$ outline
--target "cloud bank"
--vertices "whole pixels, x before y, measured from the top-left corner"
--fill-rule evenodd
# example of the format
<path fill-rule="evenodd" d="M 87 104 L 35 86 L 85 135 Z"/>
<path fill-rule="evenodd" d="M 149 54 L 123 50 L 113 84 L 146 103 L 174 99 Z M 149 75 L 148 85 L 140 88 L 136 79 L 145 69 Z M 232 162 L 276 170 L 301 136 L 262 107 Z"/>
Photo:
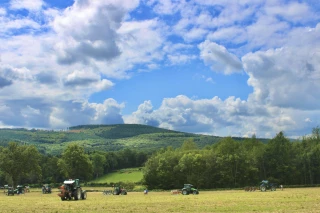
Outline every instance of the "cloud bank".
<path fill-rule="evenodd" d="M 247 0 L 238 2 L 201 0 L 185 1 L 167 0 L 163 1 L 149 0 L 118 1 L 112 0 L 100 1 L 76 0 L 68 7 L 60 9 L 41 0 L 31 1 L 26 0 L 22 1 L 11 0 L 6 4 L 0 4 L 0 118 L 0 127 L 16 127 L 57 129 L 75 125 L 90 124 L 139 123 L 182 131 L 217 135 L 248 136 L 255 134 L 260 137 L 272 137 L 279 131 L 284 131 L 289 136 L 294 137 L 308 134 L 312 128 L 320 124 L 320 104 L 319 100 L 320 80 L 320 4 L 313 0 L 301 2 Z M 189 64 L 195 75 L 200 74 L 204 82 L 220 83 L 218 77 L 247 76 L 247 84 L 253 91 L 245 97 L 230 96 L 222 99 L 213 92 L 211 97 L 201 98 L 191 97 L 183 93 L 176 95 L 151 97 L 141 102 L 130 112 L 125 110 L 130 106 L 120 97 L 112 97 L 112 92 L 138 78 L 144 73 L 156 73 L 173 67 L 180 71 Z M 93 95 L 100 96 L 99 101 L 91 101 Z M 209 67 L 207 71 L 197 69 L 203 65 Z M 133 88 L 128 86 L 125 91 L 131 93 Z M 176 90 L 175 84 L 169 89 Z M 181 79 L 185 76 L 182 70 Z M 140 94 L 135 94 L 138 100 Z"/>

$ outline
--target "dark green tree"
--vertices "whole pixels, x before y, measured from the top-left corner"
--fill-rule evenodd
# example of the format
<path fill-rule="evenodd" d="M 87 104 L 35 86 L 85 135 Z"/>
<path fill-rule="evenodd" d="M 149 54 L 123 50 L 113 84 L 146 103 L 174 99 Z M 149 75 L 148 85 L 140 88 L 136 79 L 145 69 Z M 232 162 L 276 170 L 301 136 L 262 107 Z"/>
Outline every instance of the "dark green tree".
<path fill-rule="evenodd" d="M 100 177 L 98 176 L 103 175 L 104 171 L 104 167 L 106 163 L 106 159 L 105 155 L 104 155 L 100 153 L 95 153 L 91 155 L 92 162 L 93 168 L 93 170 L 95 178 Z"/>
<path fill-rule="evenodd" d="M 8 147 L 1 149 L 0 158 L 0 168 L 3 173 L 11 180 L 14 187 L 18 184 L 21 179 L 32 176 L 37 177 L 37 179 L 41 179 L 41 168 L 39 163 L 41 156 L 35 146 L 23 145 L 19 145 L 16 143 L 9 143 Z"/>
<path fill-rule="evenodd" d="M 63 153 L 61 158 L 58 161 L 58 166 L 62 174 L 63 174 L 68 178 L 74 178 L 72 179 L 78 178 L 87 181 L 91 179 L 93 174 L 93 167 L 88 155 L 84 153 L 84 148 L 76 144 L 71 144 L 65 149 Z"/>
<path fill-rule="evenodd" d="M 290 184 L 294 182 L 294 180 L 291 175 L 295 169 L 294 166 L 293 160 L 295 157 L 292 147 L 292 142 L 284 136 L 283 132 L 279 132 L 275 137 L 268 142 L 264 155 L 264 159 L 266 168 L 266 178 L 279 183 L 286 184 Z"/>

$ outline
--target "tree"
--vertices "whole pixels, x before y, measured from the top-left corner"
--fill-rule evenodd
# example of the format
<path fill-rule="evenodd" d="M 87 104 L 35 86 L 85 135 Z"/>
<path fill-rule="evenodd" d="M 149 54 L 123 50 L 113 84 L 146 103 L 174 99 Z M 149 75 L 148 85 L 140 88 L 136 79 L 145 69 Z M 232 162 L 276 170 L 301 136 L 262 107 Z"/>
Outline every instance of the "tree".
<path fill-rule="evenodd" d="M 9 177 L 12 181 L 13 188 L 15 187 L 21 179 L 22 177 L 35 176 L 41 179 L 41 168 L 39 164 L 40 158 L 41 156 L 35 146 L 23 145 L 19 145 L 16 143 L 9 143 L 8 147 L 2 148 L 0 158 L 0 165 L 1 171 Z"/>
<path fill-rule="evenodd" d="M 271 179 L 280 183 L 289 184 L 293 182 L 295 178 L 290 178 L 292 173 L 295 169 L 294 167 L 293 160 L 296 156 L 294 155 L 292 147 L 292 143 L 284 136 L 283 132 L 279 132 L 275 137 L 268 142 L 266 150 L 264 154 L 266 169 L 266 178 Z"/>
<path fill-rule="evenodd" d="M 104 170 L 104 166 L 106 163 L 106 159 L 105 155 L 99 153 L 95 153 L 91 155 L 91 156 L 93 167 L 94 174 L 96 178 L 103 174 Z"/>
<path fill-rule="evenodd" d="M 194 150 L 198 149 L 197 146 L 197 144 L 195 143 L 193 138 L 185 140 L 181 147 L 181 150 L 186 151 Z"/>
<path fill-rule="evenodd" d="M 93 170 L 92 162 L 90 161 L 89 157 L 84 151 L 83 147 L 81 147 L 76 144 L 70 144 L 64 151 L 62 155 L 61 159 L 58 160 L 58 166 L 60 170 L 66 177 L 71 178 L 77 178 L 85 180 L 89 180 L 92 178 Z"/>

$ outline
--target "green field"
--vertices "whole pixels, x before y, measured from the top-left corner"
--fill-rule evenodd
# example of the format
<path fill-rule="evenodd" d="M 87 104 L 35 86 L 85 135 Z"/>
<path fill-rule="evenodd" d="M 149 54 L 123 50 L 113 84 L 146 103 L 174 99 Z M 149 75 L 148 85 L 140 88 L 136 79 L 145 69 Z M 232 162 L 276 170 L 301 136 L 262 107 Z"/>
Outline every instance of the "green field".
<path fill-rule="evenodd" d="M 61 201 L 57 195 L 58 191 L 44 195 L 39 192 L 32 192 L 25 195 L 6 196 L 2 192 L 0 195 L 0 204 L 1 212 L 156 212 L 241 212 L 245 213 L 250 212 L 295 212 L 299 213 L 312 212 L 320 212 L 320 188 L 299 188 L 297 189 L 285 189 L 284 191 L 266 192 L 246 192 L 237 190 L 223 191 L 210 191 L 202 192 L 198 195 L 191 195 L 187 196 L 179 195 L 171 195 L 170 192 L 149 192 L 149 195 L 145 195 L 141 192 L 129 192 L 127 196 L 123 196 L 103 195 L 102 192 L 89 192 L 87 200 L 71 201 Z"/>
<path fill-rule="evenodd" d="M 96 179 L 92 181 L 89 182 L 92 183 L 108 183 L 127 182 L 139 182 L 142 180 L 143 176 L 143 175 L 142 171 L 137 168 L 133 168 L 131 169 L 124 169 L 113 172 Z"/>

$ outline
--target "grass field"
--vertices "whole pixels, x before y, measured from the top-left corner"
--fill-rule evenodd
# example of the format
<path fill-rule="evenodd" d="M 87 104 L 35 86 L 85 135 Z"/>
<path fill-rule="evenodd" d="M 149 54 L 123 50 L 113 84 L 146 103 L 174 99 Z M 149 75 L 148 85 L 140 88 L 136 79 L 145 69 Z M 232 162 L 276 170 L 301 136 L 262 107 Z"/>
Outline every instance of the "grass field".
<path fill-rule="evenodd" d="M 94 183 L 108 183 L 124 182 L 138 182 L 142 180 L 143 176 L 143 175 L 142 171 L 137 168 L 131 168 L 127 169 L 124 169 L 110 173 L 92 181 L 89 182 Z"/>
<path fill-rule="evenodd" d="M 32 192 L 25 195 L 6 196 L 2 192 L 0 195 L 0 212 L 156 212 L 232 212 L 294 212 L 300 213 L 311 212 L 320 212 L 320 188 L 301 188 L 297 189 L 286 189 L 283 191 L 269 192 L 247 192 L 234 190 L 226 191 L 210 191 L 202 192 L 198 195 L 191 195 L 187 196 L 179 195 L 171 195 L 170 192 L 149 192 L 149 196 L 142 193 L 134 192 L 130 193 L 126 196 L 103 195 L 102 192 L 89 192 L 87 200 L 71 201 L 61 201 L 57 195 L 58 191 L 56 191 L 51 194 L 42 194 L 39 192 Z"/>

